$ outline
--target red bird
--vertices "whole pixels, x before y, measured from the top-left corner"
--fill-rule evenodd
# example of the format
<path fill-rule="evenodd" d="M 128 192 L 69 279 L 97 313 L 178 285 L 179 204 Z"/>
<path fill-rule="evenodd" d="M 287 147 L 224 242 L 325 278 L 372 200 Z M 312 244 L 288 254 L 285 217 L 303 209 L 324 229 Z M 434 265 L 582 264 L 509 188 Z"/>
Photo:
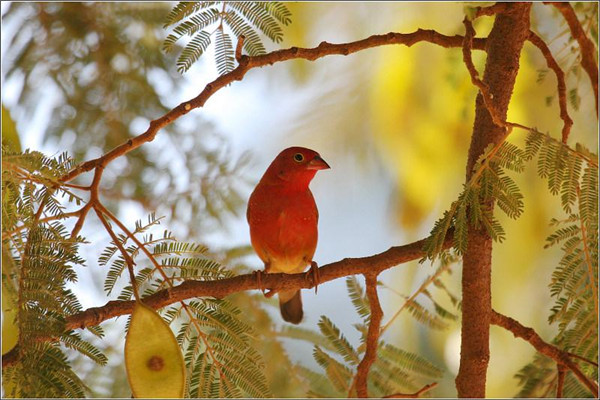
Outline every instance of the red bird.
<path fill-rule="evenodd" d="M 266 273 L 301 273 L 310 265 L 316 248 L 318 235 L 318 210 L 312 194 L 309 188 L 309 184 L 318 170 L 331 168 L 316 151 L 300 147 L 291 147 L 282 151 L 270 165 L 252 193 L 249 200 L 247 214 L 252 245 L 257 254 L 264 263 Z M 296 324 L 302 320 L 303 314 L 300 290 L 279 291 L 280 310 L 284 320 Z"/>

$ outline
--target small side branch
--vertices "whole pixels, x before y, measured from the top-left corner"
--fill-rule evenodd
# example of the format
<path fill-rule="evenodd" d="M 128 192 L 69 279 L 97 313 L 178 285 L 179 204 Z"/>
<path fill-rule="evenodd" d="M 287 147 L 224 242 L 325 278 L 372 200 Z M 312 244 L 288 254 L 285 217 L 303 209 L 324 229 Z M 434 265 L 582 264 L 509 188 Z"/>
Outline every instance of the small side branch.
<path fill-rule="evenodd" d="M 580 360 L 596 367 L 598 367 L 598 363 L 594 361 L 588 359 L 571 352 L 567 352 L 567 353 L 569 356 Z"/>
<path fill-rule="evenodd" d="M 116 246 L 121 253 L 126 263 L 129 273 L 134 296 L 135 300 L 139 302 L 140 298 L 135 277 L 134 268 L 135 263 L 132 258 L 130 254 L 125 250 L 123 246 L 106 219 L 102 212 L 101 207 L 94 207 L 95 212 Z"/>
<path fill-rule="evenodd" d="M 562 138 L 562 142 L 566 144 L 573 122 L 568 113 L 567 106 L 567 99 L 565 79 L 565 74 L 556 61 L 547 45 L 542 38 L 532 31 L 530 30 L 528 40 L 540 50 L 546 60 L 547 66 L 554 71 L 557 81 L 558 93 L 560 112 L 560 116 L 563 121 Z"/>
<path fill-rule="evenodd" d="M 409 394 L 401 393 L 396 393 L 385 396 L 382 398 L 418 398 L 423 394 L 436 387 L 438 384 L 437 382 L 433 382 L 433 383 L 426 385 L 417 391 L 413 393 Z"/>
<path fill-rule="evenodd" d="M 363 358 L 357 367 L 356 382 L 356 389 L 358 397 L 363 398 L 368 398 L 367 381 L 369 371 L 377 356 L 377 349 L 379 341 L 380 331 L 380 326 L 383 315 L 377 292 L 377 273 L 369 273 L 364 275 L 366 279 L 366 293 L 368 298 L 371 311 L 369 326 L 366 341 L 366 350 Z"/>
<path fill-rule="evenodd" d="M 505 2 L 498 2 L 493 5 L 488 7 L 477 7 L 477 12 L 476 10 L 475 18 L 477 18 L 483 16 L 491 16 L 505 11 L 507 7 Z"/>
<path fill-rule="evenodd" d="M 408 298 L 390 319 L 382 328 L 380 334 L 383 334 L 391 325 L 404 309 L 405 309 L 414 301 L 417 296 L 425 291 L 430 284 L 437 280 L 442 273 L 448 271 L 451 265 L 452 264 L 448 264 L 443 267 L 438 269 L 436 273 L 428 277 L 416 291 Z"/>
<path fill-rule="evenodd" d="M 491 117 L 494 124 L 500 127 L 506 127 L 506 124 L 498 114 L 492 100 L 493 97 L 487 85 L 481 80 L 472 60 L 471 53 L 475 32 L 471 21 L 466 16 L 463 22 L 466 29 L 462 47 L 463 59 L 471 78 L 472 83 L 479 89 L 483 97 L 484 103 Z"/>
<path fill-rule="evenodd" d="M 588 75 L 591 81 L 595 97 L 596 111 L 598 117 L 598 67 L 596 63 L 596 52 L 594 44 L 587 36 L 572 7 L 568 2 L 545 2 L 545 4 L 551 4 L 563 15 L 570 29 L 572 36 L 578 43 L 580 47 L 581 57 L 581 64 Z"/>
<path fill-rule="evenodd" d="M 76 237 L 82 228 L 88 213 L 91 208 L 95 206 L 99 201 L 99 188 L 102 177 L 104 171 L 103 167 L 100 166 L 95 169 L 93 178 L 92 182 L 90 186 L 90 198 L 88 202 L 80 209 L 79 213 L 79 217 L 71 233 L 71 237 Z"/>
<path fill-rule="evenodd" d="M 598 399 L 598 384 L 586 376 L 574 362 L 570 358 L 570 354 L 544 341 L 532 328 L 526 327 L 514 319 L 492 310 L 491 323 L 501 327 L 511 332 L 516 337 L 522 338 L 527 341 L 540 353 L 554 360 L 557 364 L 561 364 L 566 368 L 573 372 L 577 379 Z"/>
<path fill-rule="evenodd" d="M 238 40 L 235 51 L 235 58 L 238 62 L 239 63 L 241 59 L 242 55 L 242 51 L 245 38 L 245 36 L 244 35 L 240 35 L 238 39 Z"/>
<path fill-rule="evenodd" d="M 562 398 L 563 394 L 564 382 L 566 374 L 566 367 L 562 364 L 558 363 L 557 366 L 557 382 L 556 397 L 558 398 Z"/>

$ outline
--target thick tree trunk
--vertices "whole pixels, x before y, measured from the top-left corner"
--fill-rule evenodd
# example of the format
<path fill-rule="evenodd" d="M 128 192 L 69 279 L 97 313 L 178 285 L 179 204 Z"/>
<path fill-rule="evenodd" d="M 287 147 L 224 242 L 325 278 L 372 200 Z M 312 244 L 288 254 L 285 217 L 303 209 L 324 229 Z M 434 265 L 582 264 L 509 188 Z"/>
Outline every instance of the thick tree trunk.
<path fill-rule="evenodd" d="M 484 229 L 478 230 L 471 228 L 468 235 L 468 247 L 463 258 L 462 297 L 462 331 L 460 369 L 455 382 L 459 397 L 485 398 L 486 375 L 489 359 L 489 329 L 492 309 L 491 302 L 491 268 L 492 240 Z M 499 117 L 505 120 L 519 66 L 520 53 L 529 31 L 530 21 L 529 16 L 531 4 L 523 3 L 511 3 L 497 16 L 487 42 L 487 58 L 483 81 L 488 87 L 493 97 L 492 101 Z M 476 100 L 476 113 L 467 165 L 467 180 L 471 177 L 473 165 L 489 143 L 496 143 L 502 138 L 504 130 L 494 124 L 480 93 Z"/>

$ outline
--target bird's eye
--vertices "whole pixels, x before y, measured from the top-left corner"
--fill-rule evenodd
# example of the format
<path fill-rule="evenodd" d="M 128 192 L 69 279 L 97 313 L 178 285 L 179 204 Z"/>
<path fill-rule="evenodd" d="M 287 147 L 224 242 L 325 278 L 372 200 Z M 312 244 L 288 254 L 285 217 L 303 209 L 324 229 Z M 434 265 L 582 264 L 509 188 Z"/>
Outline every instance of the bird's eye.
<path fill-rule="evenodd" d="M 302 162 L 304 160 L 304 156 L 300 153 L 296 153 L 293 157 L 296 162 Z"/>

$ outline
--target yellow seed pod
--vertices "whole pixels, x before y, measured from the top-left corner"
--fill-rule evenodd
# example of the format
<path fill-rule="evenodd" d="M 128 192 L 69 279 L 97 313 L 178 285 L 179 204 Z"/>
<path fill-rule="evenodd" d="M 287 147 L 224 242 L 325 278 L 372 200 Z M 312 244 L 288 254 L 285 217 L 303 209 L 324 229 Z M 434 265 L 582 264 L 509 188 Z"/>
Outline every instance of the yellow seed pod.
<path fill-rule="evenodd" d="M 125 362 L 128 379 L 134 398 L 183 398 L 185 385 L 185 365 L 182 353 L 174 335 L 169 326 L 154 309 L 138 302 L 133 311 L 125 344 Z"/>

